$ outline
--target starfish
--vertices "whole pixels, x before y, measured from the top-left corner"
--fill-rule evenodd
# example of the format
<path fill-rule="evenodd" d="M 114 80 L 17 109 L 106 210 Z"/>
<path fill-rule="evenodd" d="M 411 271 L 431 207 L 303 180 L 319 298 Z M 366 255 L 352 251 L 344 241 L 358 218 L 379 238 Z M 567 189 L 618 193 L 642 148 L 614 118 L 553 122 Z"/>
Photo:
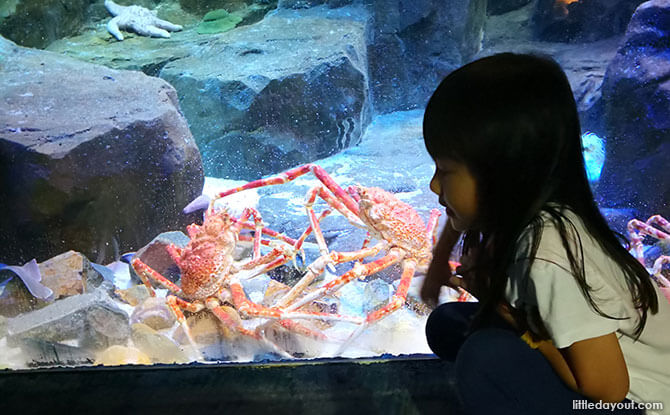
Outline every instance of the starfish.
<path fill-rule="evenodd" d="M 108 31 L 121 42 L 124 38 L 120 30 L 132 31 L 142 36 L 147 36 L 169 38 L 170 34 L 169 31 L 180 31 L 183 27 L 158 18 L 155 12 L 143 7 L 135 5 L 129 6 L 122 6 L 115 3 L 111 0 L 105 0 L 104 4 L 107 9 L 114 17 L 108 22 L 107 27 Z"/>

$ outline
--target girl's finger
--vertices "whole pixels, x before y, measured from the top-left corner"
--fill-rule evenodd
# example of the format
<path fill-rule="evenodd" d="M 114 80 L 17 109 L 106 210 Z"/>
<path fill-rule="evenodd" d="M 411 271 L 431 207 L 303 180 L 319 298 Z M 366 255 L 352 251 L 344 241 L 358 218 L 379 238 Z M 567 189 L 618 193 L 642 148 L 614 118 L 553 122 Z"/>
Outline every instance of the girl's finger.
<path fill-rule="evenodd" d="M 455 275 L 451 275 L 448 280 L 447 285 L 455 289 L 462 288 L 467 290 L 467 288 L 464 281 L 461 277 Z"/>

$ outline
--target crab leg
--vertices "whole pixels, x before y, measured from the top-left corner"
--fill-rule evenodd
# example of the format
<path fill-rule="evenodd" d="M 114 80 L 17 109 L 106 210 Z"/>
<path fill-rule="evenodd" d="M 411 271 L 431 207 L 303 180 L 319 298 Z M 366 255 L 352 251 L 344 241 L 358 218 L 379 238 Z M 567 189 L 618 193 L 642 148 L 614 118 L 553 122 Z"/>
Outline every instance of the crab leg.
<path fill-rule="evenodd" d="M 295 259 L 295 254 L 292 253 L 288 254 L 283 250 L 279 248 L 275 248 L 269 253 L 265 255 L 271 255 L 271 258 L 275 260 L 271 262 L 260 260 L 256 262 L 249 261 L 240 266 L 240 269 L 251 269 L 259 265 L 266 264 L 263 268 L 256 270 L 253 275 L 248 277 L 249 278 L 265 273 L 279 266 L 283 265 L 291 259 Z M 292 240 L 292 248 L 294 252 L 302 251 L 302 246 L 306 238 L 312 231 L 313 227 L 309 226 L 297 240 Z M 324 210 L 316 220 L 317 224 L 324 218 L 332 212 L 329 210 Z M 240 234 L 240 240 L 248 240 L 251 239 Z M 270 241 L 262 240 L 261 243 L 265 245 L 269 245 Z M 303 259 L 304 261 L 304 253 L 302 253 Z M 278 256 L 283 254 L 283 257 Z"/>
<path fill-rule="evenodd" d="M 436 209 L 431 209 L 430 215 L 426 229 L 427 236 L 432 243 L 432 245 L 435 245 L 437 240 L 437 226 L 440 215 L 441 217 L 441 212 Z"/>
<path fill-rule="evenodd" d="M 191 332 L 181 308 L 184 308 L 192 312 L 196 312 L 204 309 L 204 304 L 197 302 L 192 304 L 173 295 L 168 295 L 166 299 L 166 303 L 173 312 L 186 336 L 190 344 L 197 353 L 199 358 L 203 359 L 199 352 L 197 345 L 192 336 Z"/>
<path fill-rule="evenodd" d="M 362 278 L 380 271 L 402 260 L 405 254 L 402 250 L 393 247 L 386 256 L 366 264 L 356 263 L 352 269 L 333 281 L 331 281 L 320 288 L 305 296 L 288 306 L 286 310 L 295 310 L 310 302 L 336 291 L 342 286 L 357 278 Z"/>
<path fill-rule="evenodd" d="M 670 240 L 670 235 L 667 233 L 652 226 L 655 224 L 670 232 L 670 223 L 665 219 L 659 215 L 654 215 L 645 222 L 635 219 L 629 221 L 627 227 L 635 257 L 644 265 L 644 254 L 642 241 L 644 235 L 648 235 L 660 240 Z"/>
<path fill-rule="evenodd" d="M 292 358 L 292 356 L 280 348 L 272 342 L 261 336 L 259 332 L 250 330 L 246 328 L 238 321 L 232 317 L 225 309 L 235 310 L 231 308 L 222 306 L 215 297 L 209 297 L 206 301 L 207 307 L 219 320 L 224 326 L 244 336 L 249 337 L 266 345 L 274 352 L 285 358 Z"/>
<path fill-rule="evenodd" d="M 662 275 L 662 268 L 664 264 L 670 264 L 670 256 L 662 255 L 655 260 L 652 273 L 652 276 L 661 287 L 670 288 L 670 281 Z"/>
<path fill-rule="evenodd" d="M 265 227 L 262 227 L 262 234 L 281 240 L 293 246 L 297 241 L 287 236 Z M 232 221 L 241 225 L 242 228 L 247 229 L 255 230 L 257 225 L 250 223 L 246 222 L 242 222 L 238 219 L 232 217 Z"/>
<path fill-rule="evenodd" d="M 308 287 L 312 283 L 315 278 L 323 273 L 326 264 L 339 264 L 345 262 L 353 261 L 376 255 L 388 246 L 387 241 L 382 241 L 372 247 L 352 252 L 332 252 L 326 256 L 320 257 L 308 266 L 306 274 L 293 286 L 289 292 L 279 299 L 275 305 L 277 307 L 284 307 L 288 305 Z"/>
<path fill-rule="evenodd" d="M 335 196 L 339 200 L 355 215 L 358 216 L 359 208 L 355 200 L 341 188 L 323 168 L 314 164 L 306 164 L 286 171 L 276 176 L 250 182 L 238 187 L 220 193 L 212 199 L 215 200 L 245 190 L 266 186 L 283 184 L 293 180 L 311 171 Z"/>
<path fill-rule="evenodd" d="M 266 307 L 255 303 L 248 299 L 239 280 L 236 278 L 232 277 L 229 282 L 234 304 L 237 310 L 244 316 L 267 318 L 279 320 L 290 319 L 320 319 L 327 320 L 344 321 L 356 324 L 360 324 L 364 321 L 359 317 L 346 316 L 332 313 L 313 312 L 301 311 L 287 311 L 280 308 L 272 307 Z"/>
<path fill-rule="evenodd" d="M 293 246 L 295 250 L 300 250 L 305 240 L 313 230 L 315 226 L 310 225 L 303 233 L 298 239 Z M 332 211 L 328 209 L 325 209 L 316 220 L 317 226 L 325 217 L 329 215 Z M 311 217 L 310 220 L 311 223 Z"/>
<path fill-rule="evenodd" d="M 239 322 L 234 320 L 223 308 L 218 300 L 214 297 L 210 297 L 206 299 L 206 305 L 209 310 L 227 327 L 241 334 L 252 338 L 258 340 L 262 337 L 255 332 L 244 327 Z"/>
<path fill-rule="evenodd" d="M 236 229 L 236 233 L 239 234 L 240 230 L 242 229 L 243 225 L 250 216 L 254 216 L 254 225 L 253 252 L 253 259 L 258 259 L 260 256 L 260 248 L 262 233 L 263 225 L 262 218 L 259 212 L 255 208 L 245 207 L 238 221 L 233 221 Z"/>
<path fill-rule="evenodd" d="M 135 271 L 149 291 L 150 296 L 155 297 L 156 295 L 154 290 L 149 281 L 151 279 L 162 285 L 175 295 L 183 295 L 182 289 L 144 263 L 138 258 L 136 258 L 130 263 Z M 169 248 L 174 245 L 168 245 L 168 252 Z"/>
<path fill-rule="evenodd" d="M 403 273 L 397 290 L 387 305 L 367 315 L 364 323 L 356 329 L 344 343 L 339 347 L 338 356 L 356 338 L 370 325 L 378 321 L 392 313 L 405 304 L 410 285 L 416 270 L 417 264 L 415 260 L 411 259 L 407 259 L 402 262 Z"/>

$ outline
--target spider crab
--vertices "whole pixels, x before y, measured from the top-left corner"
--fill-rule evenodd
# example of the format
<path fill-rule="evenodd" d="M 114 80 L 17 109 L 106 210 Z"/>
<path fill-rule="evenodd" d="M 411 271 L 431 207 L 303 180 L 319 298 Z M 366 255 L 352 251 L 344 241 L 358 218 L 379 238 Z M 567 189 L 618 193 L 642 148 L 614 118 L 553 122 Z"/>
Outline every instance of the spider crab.
<path fill-rule="evenodd" d="M 377 187 L 349 186 L 346 190 L 339 186 L 323 168 L 314 164 L 307 164 L 287 171 L 273 177 L 256 180 L 235 188 L 219 193 L 214 200 L 249 189 L 266 186 L 283 184 L 311 172 L 322 183 L 309 190 L 306 196 L 305 206 L 321 255 L 308 268 L 302 279 L 285 295 L 276 301 L 275 306 L 283 307 L 287 310 L 296 311 L 307 304 L 324 296 L 332 294 L 344 285 L 357 278 L 361 279 L 378 272 L 397 263 L 401 263 L 402 273 L 398 288 L 387 305 L 367 315 L 340 350 L 341 351 L 367 327 L 392 313 L 404 305 L 413 276 L 417 270 L 425 270 L 432 259 L 432 248 L 436 238 L 436 228 L 440 212 L 436 209 L 432 209 L 427 226 L 415 209 L 391 193 Z M 316 215 L 312 207 L 317 196 L 343 215 L 355 226 L 367 230 L 367 235 L 361 250 L 350 252 L 329 252 Z M 315 278 L 324 272 L 324 268 L 350 261 L 355 261 L 353 268 L 349 271 L 309 293 L 304 292 Z M 385 256 L 363 264 L 362 259 L 374 256 L 385 251 Z M 371 239 L 379 240 L 374 246 L 368 246 Z"/>
<path fill-rule="evenodd" d="M 252 302 L 245 293 L 241 281 L 241 272 L 248 271 L 247 279 L 253 277 L 285 263 L 294 258 L 296 251 L 300 250 L 302 243 L 311 231 L 309 227 L 297 241 L 263 227 L 259 212 L 251 208 L 245 209 L 238 220 L 225 211 L 215 212 L 211 203 L 202 225 L 192 224 L 186 228 L 190 240 L 186 247 L 182 248 L 169 244 L 166 249 L 181 271 L 181 282 L 180 287 L 164 277 L 137 258 L 131 262 L 132 267 L 147 287 L 151 295 L 156 296 L 150 281 L 154 281 L 171 291 L 166 300 L 182 327 L 190 344 L 197 350 L 197 346 L 191 334 L 182 310 L 195 313 L 208 308 L 228 330 L 258 340 L 280 354 L 288 355 L 262 336 L 260 330 L 253 331 L 244 327 L 240 318 L 262 318 L 277 321 L 287 329 L 318 339 L 325 339 L 324 335 L 292 320 L 299 319 L 341 320 L 359 323 L 360 319 L 341 316 L 336 314 L 310 311 L 290 311 L 277 307 L 267 307 Z M 253 240 L 253 259 L 235 262 L 232 255 L 239 240 Z M 239 234 L 243 228 L 251 228 L 255 230 L 253 238 Z M 267 254 L 260 256 L 260 244 L 273 247 Z M 271 241 L 261 239 L 262 235 L 272 236 L 277 240 Z M 253 215 L 255 224 L 245 222 Z"/>
<path fill-rule="evenodd" d="M 659 215 L 655 215 L 643 222 L 637 219 L 633 219 L 628 222 L 627 228 L 631 242 L 631 250 L 633 254 L 642 264 L 646 266 L 645 261 L 643 239 L 647 235 L 664 243 L 670 243 L 670 221 Z M 651 276 L 659 286 L 661 290 L 666 297 L 670 302 L 670 282 L 662 273 L 664 264 L 670 264 L 670 256 L 664 255 L 660 255 L 654 262 L 652 267 Z"/>

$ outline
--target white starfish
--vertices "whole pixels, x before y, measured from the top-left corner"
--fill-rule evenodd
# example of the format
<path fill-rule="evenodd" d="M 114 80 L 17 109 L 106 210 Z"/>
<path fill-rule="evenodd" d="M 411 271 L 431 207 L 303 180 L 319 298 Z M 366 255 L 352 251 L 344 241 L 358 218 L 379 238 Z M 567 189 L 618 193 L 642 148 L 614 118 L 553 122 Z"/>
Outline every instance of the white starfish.
<path fill-rule="evenodd" d="M 124 38 L 120 30 L 132 31 L 142 36 L 147 36 L 169 38 L 171 34 L 167 31 L 180 31 L 183 27 L 158 18 L 156 12 L 137 5 L 125 6 L 118 5 L 111 0 L 105 0 L 104 4 L 106 8 L 114 17 L 108 22 L 107 27 L 108 31 L 121 42 Z"/>

